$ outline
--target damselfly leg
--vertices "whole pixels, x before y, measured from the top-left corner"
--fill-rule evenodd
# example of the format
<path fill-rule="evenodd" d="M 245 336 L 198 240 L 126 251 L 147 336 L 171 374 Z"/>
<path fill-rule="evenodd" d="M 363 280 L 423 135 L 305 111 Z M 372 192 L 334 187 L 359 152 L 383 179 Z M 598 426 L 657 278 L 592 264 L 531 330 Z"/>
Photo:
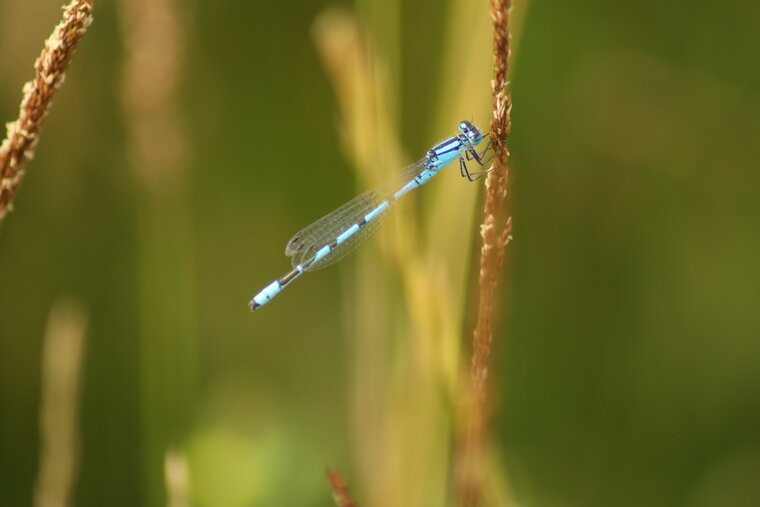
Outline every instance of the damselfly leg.
<path fill-rule="evenodd" d="M 460 156 L 459 160 L 460 164 L 460 173 L 462 177 L 466 177 L 471 182 L 477 181 L 484 175 L 491 171 L 493 169 L 486 169 L 474 172 L 470 172 L 467 165 L 467 161 L 474 161 L 481 167 L 486 167 L 494 157 L 493 149 L 486 160 L 484 157 L 491 147 L 491 140 L 489 139 L 485 148 L 479 154 L 474 147 L 471 147 L 465 151 L 465 157 Z M 489 134 L 484 134 L 485 138 Z"/>

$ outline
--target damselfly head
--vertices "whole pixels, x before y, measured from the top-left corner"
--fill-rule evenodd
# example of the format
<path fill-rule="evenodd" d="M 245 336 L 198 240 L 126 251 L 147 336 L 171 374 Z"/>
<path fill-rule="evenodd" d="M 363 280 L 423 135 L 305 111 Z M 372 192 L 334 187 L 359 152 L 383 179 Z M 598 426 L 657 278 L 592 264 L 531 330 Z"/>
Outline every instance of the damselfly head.
<path fill-rule="evenodd" d="M 478 145 L 483 139 L 483 135 L 479 129 L 475 125 L 468 121 L 463 121 L 459 123 L 459 128 L 463 135 L 464 134 L 472 145 Z"/>

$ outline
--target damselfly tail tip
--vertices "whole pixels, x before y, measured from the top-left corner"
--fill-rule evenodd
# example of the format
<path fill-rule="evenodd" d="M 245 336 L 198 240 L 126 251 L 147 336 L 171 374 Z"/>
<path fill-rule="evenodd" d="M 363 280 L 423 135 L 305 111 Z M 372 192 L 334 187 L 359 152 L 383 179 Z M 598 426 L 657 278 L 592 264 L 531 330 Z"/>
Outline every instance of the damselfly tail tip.
<path fill-rule="evenodd" d="M 249 303 L 248 307 L 251 312 L 255 311 L 257 308 L 261 306 L 261 305 L 256 302 L 256 301 L 252 299 Z"/>

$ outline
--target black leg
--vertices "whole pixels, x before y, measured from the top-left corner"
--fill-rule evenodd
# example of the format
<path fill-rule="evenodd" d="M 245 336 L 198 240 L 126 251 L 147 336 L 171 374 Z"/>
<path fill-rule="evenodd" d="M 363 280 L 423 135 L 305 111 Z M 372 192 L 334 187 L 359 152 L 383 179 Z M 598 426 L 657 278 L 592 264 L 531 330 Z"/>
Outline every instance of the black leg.
<path fill-rule="evenodd" d="M 492 159 L 490 157 L 487 161 L 483 161 L 483 156 L 487 153 L 491 146 L 491 142 L 490 139 L 483 151 L 479 153 L 473 148 L 468 149 L 465 154 L 468 161 L 475 160 L 479 165 L 484 166 Z"/>
<path fill-rule="evenodd" d="M 487 160 L 484 160 L 482 165 L 485 166 L 490 164 L 494 157 L 494 153 L 492 152 L 488 158 Z M 482 154 L 481 155 L 482 157 Z"/>
<path fill-rule="evenodd" d="M 479 153 L 473 147 L 467 150 L 464 157 L 460 156 L 460 174 L 471 182 L 476 181 L 493 169 L 486 169 L 475 172 L 470 172 L 465 161 L 475 161 L 482 167 L 486 167 L 494 158 L 495 154 L 491 148 L 492 145 L 490 138 L 485 148 Z M 490 149 L 492 150 L 487 159 L 483 158 Z M 486 133 L 483 137 L 486 137 L 490 134 Z"/>
<path fill-rule="evenodd" d="M 491 169 L 484 170 L 473 173 L 470 172 L 468 168 L 464 158 L 460 156 L 459 158 L 460 164 L 460 173 L 462 173 L 462 177 L 466 177 L 470 182 L 476 181 L 481 178 L 484 174 L 488 173 Z"/>
<path fill-rule="evenodd" d="M 481 160 L 485 154 L 491 149 L 492 144 L 490 138 L 484 150 L 480 153 Z M 492 159 L 493 155 L 493 150 L 491 150 L 491 157 L 489 157 L 488 161 L 487 161 L 482 164 L 486 166 L 488 162 Z"/>
<path fill-rule="evenodd" d="M 471 182 L 475 181 L 471 176 L 467 167 L 467 165 L 465 159 L 461 156 L 459 157 L 460 169 L 460 173 L 462 177 L 465 177 Z"/>

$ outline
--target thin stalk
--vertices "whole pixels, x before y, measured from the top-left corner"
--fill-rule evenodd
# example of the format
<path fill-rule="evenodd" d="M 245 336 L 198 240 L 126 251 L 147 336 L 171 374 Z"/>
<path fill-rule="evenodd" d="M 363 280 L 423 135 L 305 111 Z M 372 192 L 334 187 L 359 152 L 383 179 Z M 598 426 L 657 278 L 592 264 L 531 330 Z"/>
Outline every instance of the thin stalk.
<path fill-rule="evenodd" d="M 490 15 L 494 30 L 493 54 L 494 72 L 492 82 L 492 98 L 493 114 L 490 125 L 491 140 L 494 151 L 493 169 L 487 176 L 483 223 L 480 228 L 482 238 L 479 285 L 479 307 L 473 338 L 471 365 L 471 392 L 468 409 L 464 455 L 464 469 L 461 477 L 460 492 L 463 506 L 478 505 L 483 497 L 483 480 L 485 463 L 484 448 L 487 418 L 487 384 L 496 305 L 495 293 L 502 270 L 505 247 L 511 238 L 511 218 L 504 219 L 508 179 L 508 152 L 506 142 L 510 129 L 511 98 L 507 89 L 507 78 L 509 66 L 510 40 L 509 24 L 511 0 L 490 0 Z"/>
<path fill-rule="evenodd" d="M 333 499 L 337 507 L 356 507 L 356 503 L 352 500 L 348 491 L 348 487 L 346 483 L 339 473 L 331 468 L 326 468 L 326 474 L 327 478 L 333 492 Z"/>
<path fill-rule="evenodd" d="M 13 202 L 17 191 L 25 175 L 25 165 L 34 157 L 34 150 L 39 140 L 39 135 L 53 98 L 57 90 L 64 81 L 65 75 L 80 41 L 92 21 L 92 0 L 72 0 L 64 9 L 63 18 L 46 41 L 43 50 L 35 62 L 35 77 L 23 86 L 23 95 L 17 120 L 7 124 L 7 136 L 0 146 L 0 225 L 13 207 Z"/>
<path fill-rule="evenodd" d="M 85 338 L 88 318 L 80 303 L 64 300 L 54 304 L 49 316 L 42 348 L 40 411 L 39 409 L 40 449 L 39 469 L 35 486 L 34 507 L 63 507 L 71 504 L 72 493 L 79 473 L 80 449 L 79 412 L 80 408 L 82 366 L 85 347 Z"/>

